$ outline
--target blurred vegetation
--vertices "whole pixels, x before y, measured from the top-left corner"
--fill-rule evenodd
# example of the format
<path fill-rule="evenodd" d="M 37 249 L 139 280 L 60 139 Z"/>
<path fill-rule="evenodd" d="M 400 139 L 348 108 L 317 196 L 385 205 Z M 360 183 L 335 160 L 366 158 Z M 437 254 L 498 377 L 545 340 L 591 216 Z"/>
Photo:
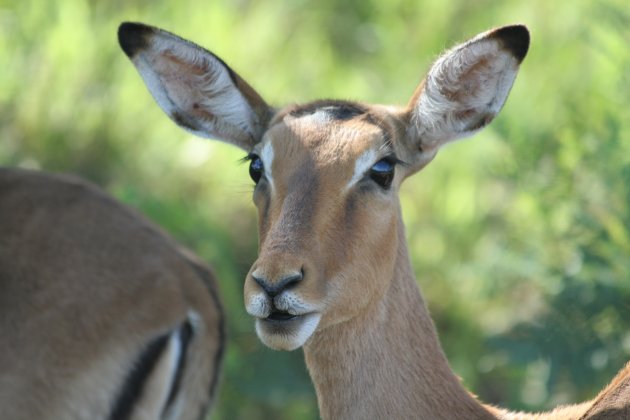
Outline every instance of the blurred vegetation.
<path fill-rule="evenodd" d="M 491 126 L 473 139 L 449 147 L 422 173 L 408 181 L 401 194 L 414 267 L 452 365 L 470 389 L 486 401 L 516 409 L 535 410 L 592 397 L 630 357 L 630 9 L 624 0 L 578 1 L 533 1 L 321 0 L 271 1 L 115 0 L 0 1 L 0 164 L 76 173 L 99 184 L 125 202 L 141 210 L 216 267 L 229 317 L 229 344 L 222 387 L 213 419 L 317 419 L 316 399 L 299 351 L 286 353 L 268 351 L 258 342 L 242 302 L 242 280 L 256 254 L 256 216 L 250 201 L 251 186 L 246 167 L 237 163 L 243 153 L 227 145 L 192 138 L 163 116 L 116 42 L 117 25 L 124 20 L 141 21 L 168 29 L 209 48 L 226 60 L 273 105 L 330 97 L 405 104 L 431 62 L 442 49 L 496 25 L 526 22 L 532 33 L 532 45 L 504 111 Z"/>

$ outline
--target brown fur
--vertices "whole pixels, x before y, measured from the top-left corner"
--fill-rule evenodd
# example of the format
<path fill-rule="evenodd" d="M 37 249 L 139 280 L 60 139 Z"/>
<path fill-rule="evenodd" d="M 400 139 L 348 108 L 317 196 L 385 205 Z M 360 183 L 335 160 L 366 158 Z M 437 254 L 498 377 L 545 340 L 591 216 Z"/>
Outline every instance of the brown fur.
<path fill-rule="evenodd" d="M 3 419 L 106 419 L 122 385 L 141 352 L 150 341 L 180 325 L 192 308 L 200 317 L 199 327 L 191 341 L 181 391 L 186 397 L 181 419 L 196 419 L 205 411 L 214 397 L 224 343 L 223 318 L 215 278 L 206 266 L 137 213 L 121 205 L 91 185 L 74 178 L 14 169 L 0 169 L 0 329 L 0 340 L 3 344 L 0 360 L 0 405 Z M 142 418 L 140 405 L 134 409 L 133 419 Z M 139 403 L 150 407 L 152 403 L 145 398 Z"/>
<path fill-rule="evenodd" d="M 256 154 L 265 166 L 253 196 L 259 211 L 260 252 L 246 279 L 244 289 L 246 310 L 256 318 L 258 336 L 272 348 L 288 350 L 303 346 L 306 363 L 314 383 L 323 419 L 561 419 L 596 418 L 627 413 L 629 374 L 627 369 L 594 401 L 539 414 L 514 413 L 482 404 L 464 389 L 448 364 L 411 269 L 397 192 L 402 181 L 427 165 L 446 142 L 472 133 L 492 120 L 504 103 L 529 45 L 529 33 L 523 25 L 513 25 L 486 32 L 451 50 L 438 59 L 406 108 L 362 104 L 342 101 L 319 101 L 279 109 L 260 138 L 249 147 L 230 131 L 212 128 L 209 133 Z M 399 161 L 391 187 L 383 188 L 370 179 L 370 167 L 393 153 Z M 155 30 L 144 30 L 142 35 L 149 46 L 137 52 L 147 60 L 160 60 L 159 44 L 173 41 L 174 36 Z M 178 77 L 192 82 L 179 94 L 194 97 L 200 91 L 213 89 L 181 73 Z M 223 106 L 233 108 L 243 104 L 238 99 L 225 103 L 219 98 L 207 97 L 208 107 Z M 138 67 L 155 96 L 170 88 L 152 84 L 143 66 Z M 264 101 L 254 98 L 253 110 L 266 107 Z M 122 39 L 123 46 L 141 44 L 139 40 Z M 198 51 L 201 58 L 211 61 L 211 52 Z M 297 272 L 299 279 L 283 289 L 287 278 L 295 278 Z M 279 320 L 282 311 L 294 318 Z M 215 65 L 223 72 L 224 62 Z M 246 126 L 245 131 L 254 132 L 254 127 Z"/>

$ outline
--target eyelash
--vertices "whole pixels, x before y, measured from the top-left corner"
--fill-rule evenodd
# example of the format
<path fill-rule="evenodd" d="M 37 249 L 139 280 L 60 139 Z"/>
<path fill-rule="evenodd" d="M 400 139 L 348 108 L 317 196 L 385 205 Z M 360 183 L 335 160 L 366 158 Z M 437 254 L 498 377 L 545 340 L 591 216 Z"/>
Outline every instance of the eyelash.
<path fill-rule="evenodd" d="M 382 158 L 374 164 L 366 174 L 370 179 L 378 184 L 382 189 L 388 189 L 393 181 L 395 174 L 395 167 L 398 165 L 406 165 L 405 163 L 392 154 Z M 242 163 L 249 161 L 249 174 L 253 181 L 258 184 L 264 173 L 264 166 L 259 156 L 254 153 L 250 153 L 242 159 Z M 377 165 L 381 164 L 383 162 L 392 168 L 385 168 L 385 170 L 379 170 L 375 169 Z"/>

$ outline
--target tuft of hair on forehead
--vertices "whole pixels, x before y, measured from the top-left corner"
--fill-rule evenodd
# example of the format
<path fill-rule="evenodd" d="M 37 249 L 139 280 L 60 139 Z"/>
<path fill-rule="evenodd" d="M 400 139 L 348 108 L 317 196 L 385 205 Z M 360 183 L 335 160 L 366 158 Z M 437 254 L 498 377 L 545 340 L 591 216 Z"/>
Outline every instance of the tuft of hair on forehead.
<path fill-rule="evenodd" d="M 364 106 L 354 102 L 338 100 L 320 100 L 305 104 L 297 105 L 288 108 L 282 112 L 275 118 L 277 122 L 286 116 L 290 116 L 296 118 L 304 117 L 312 115 L 316 113 L 323 113 L 325 117 L 331 120 L 345 121 L 368 114 L 368 109 Z"/>
<path fill-rule="evenodd" d="M 278 113 L 270 123 L 270 127 L 282 121 L 285 117 L 298 118 L 316 116 L 327 123 L 341 122 L 341 123 L 353 121 L 362 122 L 376 126 L 380 129 L 387 142 L 391 141 L 393 128 L 384 121 L 382 117 L 372 111 L 368 106 L 358 103 L 350 101 L 325 99 L 303 104 L 299 104 L 288 107 Z"/>

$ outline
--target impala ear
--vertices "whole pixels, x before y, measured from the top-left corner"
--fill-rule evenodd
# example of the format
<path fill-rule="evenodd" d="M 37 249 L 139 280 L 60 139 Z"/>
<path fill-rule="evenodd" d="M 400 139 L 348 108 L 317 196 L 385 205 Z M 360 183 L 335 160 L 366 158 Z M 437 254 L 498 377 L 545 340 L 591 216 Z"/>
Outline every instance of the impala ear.
<path fill-rule="evenodd" d="M 485 126 L 493 119 L 503 106 L 514 81 L 520 64 L 528 51 L 529 43 L 529 33 L 526 27 L 522 25 L 502 27 L 479 35 L 471 40 L 448 51 L 435 62 L 425 79 L 417 89 L 408 106 L 410 139 L 415 150 L 434 154 L 440 146 L 449 141 L 471 135 Z"/>
<path fill-rule="evenodd" d="M 261 138 L 272 115 L 273 111 L 257 93 L 219 58 L 210 52 L 192 43 L 160 29 L 137 23 L 124 23 L 119 27 L 118 36 L 120 45 L 136 67 L 156 101 L 172 120 L 185 129 L 199 136 L 222 140 L 250 151 Z"/>

